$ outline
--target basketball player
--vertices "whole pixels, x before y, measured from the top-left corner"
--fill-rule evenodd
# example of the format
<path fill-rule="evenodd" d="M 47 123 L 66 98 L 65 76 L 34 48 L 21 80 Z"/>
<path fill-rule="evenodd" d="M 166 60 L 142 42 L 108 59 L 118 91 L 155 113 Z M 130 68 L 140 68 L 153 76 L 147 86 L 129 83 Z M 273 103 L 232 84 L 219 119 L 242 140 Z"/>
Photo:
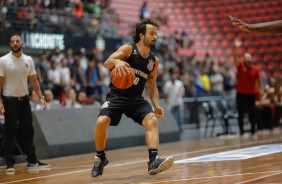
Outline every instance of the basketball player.
<path fill-rule="evenodd" d="M 4 115 L 5 120 L 4 127 L 5 144 L 6 162 L 7 165 L 6 172 L 14 172 L 14 165 L 15 163 L 13 150 L 16 144 L 16 135 L 18 131 L 22 144 L 24 153 L 27 155 L 28 169 L 40 167 L 49 167 L 49 165 L 38 161 L 35 152 L 35 147 L 33 143 L 34 130 L 32 124 L 32 115 L 28 92 L 28 81 L 29 81 L 33 89 L 39 98 L 39 101 L 43 107 L 43 109 L 46 109 L 46 103 L 42 94 L 38 81 L 37 81 L 34 63 L 31 57 L 26 55 L 22 51 L 23 44 L 19 35 L 12 35 L 10 39 L 10 45 L 11 51 L 7 54 L 0 58 L 0 115 Z M 3 97 L 1 100 L 2 85 L 3 87 Z"/>
<path fill-rule="evenodd" d="M 267 22 L 258 23 L 254 24 L 248 24 L 235 17 L 229 16 L 231 20 L 233 25 L 238 26 L 242 31 L 251 32 L 263 32 L 268 33 L 281 34 L 282 32 L 282 20 L 278 20 Z"/>
<path fill-rule="evenodd" d="M 107 59 L 104 64 L 105 68 L 110 69 L 116 68 L 118 75 L 126 75 L 127 67 L 131 67 L 134 71 L 136 76 L 133 86 L 124 90 L 117 89 L 110 83 L 110 91 L 105 102 L 101 107 L 96 124 L 95 132 L 94 136 L 97 154 L 95 157 L 95 161 L 91 176 L 94 178 L 103 174 L 103 168 L 107 165 L 109 161 L 106 157 L 105 152 L 105 148 L 107 133 L 107 128 L 110 126 L 116 126 L 119 124 L 122 114 L 124 114 L 146 129 L 146 143 L 148 147 L 149 157 L 148 168 L 148 172 L 150 175 L 154 175 L 171 167 L 173 163 L 173 157 L 163 158 L 158 157 L 159 134 L 158 133 L 158 119 L 164 116 L 163 108 L 159 105 L 159 95 L 156 84 L 157 72 L 159 63 L 159 59 L 155 56 L 153 54 L 150 49 L 155 46 L 157 38 L 158 24 L 150 19 L 145 19 L 136 25 L 136 31 L 133 44 L 126 44 L 122 46 Z M 153 107 L 143 98 L 142 94 L 147 80 L 149 94 Z"/>

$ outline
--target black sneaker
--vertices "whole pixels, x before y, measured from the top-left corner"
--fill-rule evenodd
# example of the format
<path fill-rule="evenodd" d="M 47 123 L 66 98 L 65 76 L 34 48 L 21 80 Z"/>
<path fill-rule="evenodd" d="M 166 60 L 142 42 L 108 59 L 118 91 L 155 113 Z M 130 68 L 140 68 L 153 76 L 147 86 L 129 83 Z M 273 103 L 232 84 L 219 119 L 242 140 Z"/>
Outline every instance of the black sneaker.
<path fill-rule="evenodd" d="M 98 177 L 98 176 L 103 174 L 103 170 L 105 166 L 109 163 L 109 161 L 106 157 L 105 160 L 102 161 L 99 157 L 95 156 L 95 160 L 94 165 L 92 170 L 91 175 L 93 178 Z"/>
<path fill-rule="evenodd" d="M 157 157 L 153 162 L 149 163 L 148 164 L 148 173 L 151 175 L 155 175 L 170 168 L 173 164 L 173 159 L 174 161 L 173 157 L 161 158 Z"/>
<path fill-rule="evenodd" d="M 28 169 L 34 169 L 49 168 L 50 166 L 50 164 L 44 163 L 37 160 L 35 163 L 28 163 L 27 167 L 28 165 Z"/>
<path fill-rule="evenodd" d="M 14 165 L 14 164 L 7 163 L 6 172 L 7 173 L 14 173 L 15 172 Z"/>

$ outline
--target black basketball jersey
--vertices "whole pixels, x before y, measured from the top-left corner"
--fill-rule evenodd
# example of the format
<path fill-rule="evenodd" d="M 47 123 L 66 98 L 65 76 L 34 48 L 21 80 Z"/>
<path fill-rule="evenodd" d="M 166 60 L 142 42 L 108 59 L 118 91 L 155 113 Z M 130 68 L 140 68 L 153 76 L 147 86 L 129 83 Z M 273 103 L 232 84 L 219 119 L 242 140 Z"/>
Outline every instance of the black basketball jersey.
<path fill-rule="evenodd" d="M 146 58 L 142 57 L 142 56 L 139 52 L 135 43 L 130 44 L 132 47 L 132 52 L 130 56 L 125 60 L 130 65 L 134 72 L 136 77 L 134 83 L 130 88 L 126 89 L 120 89 L 116 88 L 111 82 L 110 86 L 111 91 L 116 92 L 123 95 L 133 96 L 142 95 L 146 83 L 149 77 L 155 66 L 155 58 L 154 54 L 150 51 L 149 56 Z"/>

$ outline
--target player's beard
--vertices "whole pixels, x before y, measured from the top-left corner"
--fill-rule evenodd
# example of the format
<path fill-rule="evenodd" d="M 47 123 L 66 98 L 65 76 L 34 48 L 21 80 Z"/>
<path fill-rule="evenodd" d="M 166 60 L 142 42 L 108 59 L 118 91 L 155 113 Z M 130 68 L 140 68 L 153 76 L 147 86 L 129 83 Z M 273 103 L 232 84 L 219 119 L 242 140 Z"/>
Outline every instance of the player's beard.
<path fill-rule="evenodd" d="M 150 48 L 155 48 L 155 45 L 156 41 L 148 41 L 150 40 L 146 39 L 146 36 L 144 40 L 144 45 L 145 45 Z"/>
<path fill-rule="evenodd" d="M 10 47 L 12 51 L 12 52 L 17 53 L 21 51 L 22 50 L 22 46 L 21 46 L 17 48 Z"/>

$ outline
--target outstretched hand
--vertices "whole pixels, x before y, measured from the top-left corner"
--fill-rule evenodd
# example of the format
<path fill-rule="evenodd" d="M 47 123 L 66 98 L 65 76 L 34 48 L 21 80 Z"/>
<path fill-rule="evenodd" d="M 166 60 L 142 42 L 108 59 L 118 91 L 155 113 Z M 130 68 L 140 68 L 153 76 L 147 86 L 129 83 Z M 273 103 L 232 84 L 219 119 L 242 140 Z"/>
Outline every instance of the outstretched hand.
<path fill-rule="evenodd" d="M 238 38 L 237 37 L 234 41 L 235 48 L 236 47 L 241 47 L 242 43 L 242 42 L 243 41 Z"/>
<path fill-rule="evenodd" d="M 236 17 L 234 17 L 230 15 L 229 16 L 229 17 L 232 22 L 232 23 L 234 26 L 238 26 L 241 30 L 247 32 L 251 32 L 251 25 L 246 23 L 242 21 Z"/>

